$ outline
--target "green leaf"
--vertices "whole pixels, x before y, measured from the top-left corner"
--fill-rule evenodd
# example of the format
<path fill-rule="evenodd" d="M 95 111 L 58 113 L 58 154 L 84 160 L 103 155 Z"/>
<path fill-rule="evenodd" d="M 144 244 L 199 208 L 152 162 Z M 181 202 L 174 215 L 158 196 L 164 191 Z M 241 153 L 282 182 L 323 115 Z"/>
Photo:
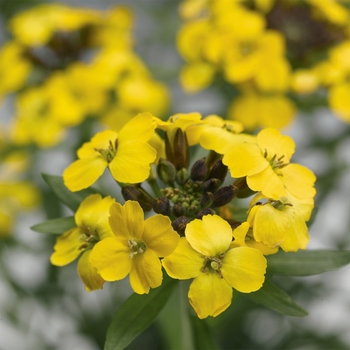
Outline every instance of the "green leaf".
<path fill-rule="evenodd" d="M 42 223 L 34 225 L 35 226 L 30 227 L 33 231 L 41 233 L 56 234 L 62 234 L 74 227 L 76 227 L 76 224 L 73 216 L 69 216 L 71 217 L 65 217 L 56 219 L 52 219 Z"/>
<path fill-rule="evenodd" d="M 165 276 L 161 286 L 155 289 L 151 289 L 149 293 L 141 295 L 135 294 L 131 295 L 119 308 L 116 313 L 108 330 L 104 350 L 121 350 L 131 343 L 133 339 L 149 326 L 151 325 L 171 295 L 176 285 L 176 281 L 166 276 Z"/>
<path fill-rule="evenodd" d="M 334 270 L 350 263 L 350 251 L 333 251 L 321 250 L 317 251 L 307 250 L 301 250 L 297 252 L 288 253 L 281 251 L 276 254 L 267 257 L 268 273 L 275 275 L 286 276 L 306 276 L 318 274 L 325 272 Z"/>
<path fill-rule="evenodd" d="M 296 303 L 295 303 L 287 293 L 270 282 L 269 280 L 265 279 L 263 287 L 257 291 L 252 293 L 244 294 L 248 298 L 256 303 L 264 306 L 278 312 L 286 315 L 300 317 L 305 316 L 309 313 Z"/>
<path fill-rule="evenodd" d="M 81 202 L 89 195 L 97 193 L 97 191 L 91 188 L 76 192 L 72 192 L 68 190 L 68 188 L 64 185 L 62 176 L 57 176 L 45 174 L 42 174 L 42 176 L 45 181 L 62 203 L 67 206 L 75 212 L 78 208 Z"/>

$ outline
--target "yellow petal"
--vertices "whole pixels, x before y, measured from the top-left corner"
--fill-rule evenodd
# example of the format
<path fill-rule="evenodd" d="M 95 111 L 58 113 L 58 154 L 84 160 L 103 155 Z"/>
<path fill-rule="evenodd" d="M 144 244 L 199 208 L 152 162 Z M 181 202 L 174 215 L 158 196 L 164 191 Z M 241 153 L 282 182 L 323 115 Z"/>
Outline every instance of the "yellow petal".
<path fill-rule="evenodd" d="M 89 158 L 79 159 L 74 162 L 64 170 L 63 174 L 63 178 L 65 186 L 71 191 L 75 192 L 86 188 L 90 186 L 95 183 L 98 178 L 102 175 L 107 165 L 106 160 L 102 156 L 98 155 L 90 157 Z"/>
<path fill-rule="evenodd" d="M 237 135 L 226 130 L 222 128 L 214 127 L 209 127 L 204 129 L 200 137 L 200 144 L 204 149 L 213 150 L 219 154 L 223 154 L 227 152 L 234 142 Z"/>
<path fill-rule="evenodd" d="M 269 198 L 278 199 L 283 196 L 287 196 L 283 182 L 283 178 L 276 173 L 269 165 L 262 171 L 251 176 L 247 176 L 247 183 L 249 187 L 254 191 L 261 191 L 265 196 Z"/>
<path fill-rule="evenodd" d="M 316 189 L 313 187 L 316 180 L 316 178 L 313 172 L 307 168 L 299 164 L 292 163 L 280 170 L 283 176 L 283 181 L 286 188 L 295 196 L 299 198 L 313 198 L 316 193 Z"/>
<path fill-rule="evenodd" d="M 280 245 L 283 250 L 287 252 L 296 251 L 299 249 L 306 249 L 306 247 L 309 242 L 308 228 L 307 227 L 304 220 L 300 215 L 294 215 L 290 217 L 291 223 L 287 234 L 284 240 Z"/>
<path fill-rule="evenodd" d="M 249 229 L 249 224 L 248 222 L 244 222 L 232 231 L 234 232 L 232 233 L 234 238 L 233 242 L 231 244 L 231 248 L 236 247 L 242 246 L 246 246 L 245 238 Z"/>
<path fill-rule="evenodd" d="M 54 246 L 54 251 L 50 258 L 51 263 L 56 266 L 63 266 L 68 264 L 73 261 L 81 254 L 82 250 L 78 249 L 84 244 L 78 239 L 83 232 L 77 227 L 71 229 L 56 239 L 56 243 Z"/>
<path fill-rule="evenodd" d="M 283 211 L 276 209 L 269 204 L 267 204 L 258 207 L 255 213 L 255 218 L 253 224 L 253 231 L 254 237 L 257 242 L 262 242 L 270 247 L 275 247 L 281 244 L 284 240 L 288 232 L 290 225 L 289 215 Z M 250 219 L 248 216 L 248 222 Z"/>
<path fill-rule="evenodd" d="M 162 276 L 161 265 L 160 261 L 154 253 L 153 251 L 146 248 L 146 250 L 144 253 L 136 255 L 133 259 L 133 263 L 129 278 L 130 278 L 130 283 L 135 293 L 142 294 L 149 293 L 150 288 L 155 288 L 160 286 L 162 282 Z"/>
<path fill-rule="evenodd" d="M 257 143 L 263 152 L 267 151 L 267 159 L 270 160 L 275 154 L 277 159 L 283 156 L 283 162 L 288 163 L 291 157 L 295 151 L 295 144 L 292 138 L 288 136 L 282 136 L 281 133 L 276 129 L 269 128 L 261 130 L 257 136 Z"/>
<path fill-rule="evenodd" d="M 113 177 L 119 182 L 128 183 L 139 183 L 147 179 L 150 173 L 150 164 L 156 160 L 157 152 L 148 144 L 137 140 L 119 144 L 116 157 L 109 164 L 109 168 Z"/>
<path fill-rule="evenodd" d="M 149 113 L 140 113 L 133 118 L 127 123 L 123 127 L 120 131 L 118 139 L 120 144 L 133 140 L 137 140 L 143 142 L 147 142 L 151 137 L 153 133 L 155 128 L 155 124 L 153 124 L 153 116 Z"/>
<path fill-rule="evenodd" d="M 249 247 L 239 247 L 231 249 L 227 252 L 223 260 L 223 264 L 221 270 L 224 278 L 230 286 L 241 292 L 246 293 L 256 291 L 261 288 L 265 279 L 266 265 L 267 267 L 266 259 L 260 251 Z"/>
<path fill-rule="evenodd" d="M 88 227 L 91 229 L 95 229 L 101 239 L 105 238 L 100 235 L 100 230 L 96 228 L 105 222 L 108 223 L 109 211 L 110 206 L 116 201 L 109 196 L 103 198 L 98 194 L 93 194 L 84 199 L 81 203 L 75 215 L 75 221 L 78 227 Z M 107 234 L 107 232 L 104 233 Z"/>
<path fill-rule="evenodd" d="M 102 289 L 105 281 L 102 278 L 97 272 L 97 269 L 91 265 L 89 258 L 90 256 L 91 250 L 88 250 L 83 253 L 78 262 L 77 270 L 80 277 L 84 283 L 85 285 L 85 290 L 89 292 L 98 289 Z"/>
<path fill-rule="evenodd" d="M 232 289 L 226 281 L 226 280 L 222 278 L 215 272 L 210 272 L 206 273 L 202 273 L 197 277 L 194 280 L 191 284 L 188 295 L 190 304 L 191 304 L 200 319 L 210 316 L 216 316 L 218 315 L 228 308 L 231 303 L 232 297 Z"/>
<path fill-rule="evenodd" d="M 193 249 L 208 257 L 213 257 L 224 253 L 230 246 L 232 239 L 232 230 L 227 221 L 216 215 L 206 215 L 200 220 L 196 219 L 187 224 L 185 234 L 188 241 Z"/>
<path fill-rule="evenodd" d="M 256 144 L 248 143 L 244 143 L 237 145 L 233 146 L 223 157 L 223 163 L 229 167 L 232 177 L 237 178 L 243 177 L 247 175 L 252 175 L 260 172 L 270 165 L 264 157 L 260 149 Z"/>
<path fill-rule="evenodd" d="M 109 220 L 110 226 L 115 236 L 119 238 L 123 238 L 127 240 L 132 238 L 137 239 L 141 239 L 144 228 L 144 214 L 142 209 L 139 203 L 135 201 L 126 201 L 124 206 L 117 202 L 113 204 L 110 208 L 110 216 Z"/>
<path fill-rule="evenodd" d="M 201 268 L 204 267 L 204 257 L 199 253 L 192 248 L 186 239 L 187 238 L 182 237 L 179 241 L 178 245 L 174 252 L 170 255 L 164 258 L 162 261 L 163 266 L 170 277 L 182 280 L 192 278 L 198 276 L 201 272 Z"/>
<path fill-rule="evenodd" d="M 90 261 L 92 265 L 96 268 L 98 272 L 104 280 L 109 281 L 113 281 L 120 280 L 127 276 L 130 271 L 132 267 L 132 260 L 129 256 L 131 251 L 127 244 L 127 240 L 121 241 L 115 237 L 110 237 L 112 238 L 107 238 L 97 243 L 94 247 L 90 255 Z"/>
<path fill-rule="evenodd" d="M 145 222 L 143 234 L 141 238 L 146 245 L 147 249 L 151 250 L 155 253 L 157 257 L 163 257 L 167 256 L 173 252 L 177 246 L 179 242 L 180 238 L 178 234 L 172 228 L 170 219 L 168 217 L 158 214 L 148 218 Z"/>

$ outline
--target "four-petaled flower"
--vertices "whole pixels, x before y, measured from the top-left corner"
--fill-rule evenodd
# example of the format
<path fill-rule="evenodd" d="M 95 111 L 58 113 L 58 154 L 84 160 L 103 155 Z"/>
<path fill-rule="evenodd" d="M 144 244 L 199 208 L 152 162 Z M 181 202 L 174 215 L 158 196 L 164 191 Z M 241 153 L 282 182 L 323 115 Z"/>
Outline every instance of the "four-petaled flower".
<path fill-rule="evenodd" d="M 160 286 L 162 282 L 162 274 L 160 258 L 170 255 L 178 244 L 179 238 L 178 234 L 172 229 L 171 222 L 168 217 L 158 214 L 151 217 L 144 221 L 144 214 L 142 209 L 138 202 L 134 201 L 127 201 L 123 207 L 119 202 L 111 206 L 110 211 L 110 223 L 114 236 L 100 241 L 95 247 L 90 257 L 91 264 L 96 267 L 100 275 L 107 281 L 114 281 L 123 279 L 129 274 L 130 282 L 131 286 L 136 293 L 141 294 L 148 293 L 151 288 L 155 288 Z"/>
<path fill-rule="evenodd" d="M 151 147 L 148 142 L 154 133 L 155 125 L 153 122 L 153 116 L 149 113 L 141 113 L 132 119 L 120 130 L 119 134 L 111 130 L 106 130 L 96 134 L 90 141 L 86 143 L 78 150 L 77 154 L 79 159 L 74 162 L 64 171 L 63 176 L 64 182 L 68 189 L 72 191 L 79 191 L 92 185 L 103 173 L 106 167 L 108 167 L 114 179 L 119 182 L 130 183 L 138 183 L 147 179 L 150 173 L 150 164 L 155 161 L 157 153 L 155 149 Z"/>
<path fill-rule="evenodd" d="M 286 195 L 286 188 L 295 196 L 299 198 L 313 198 L 316 192 L 313 186 L 316 179 L 314 173 L 302 165 L 289 163 L 291 157 L 295 149 L 294 141 L 288 136 L 282 136 L 278 130 L 269 128 L 261 131 L 257 134 L 256 144 L 252 143 L 242 143 L 231 147 L 223 157 L 223 163 L 229 167 L 232 177 L 238 178 L 246 176 L 246 180 L 249 187 L 254 191 L 260 191 L 267 197 L 277 199 Z"/>
<path fill-rule="evenodd" d="M 75 221 L 77 226 L 69 230 L 56 239 L 56 243 L 54 247 L 54 251 L 50 259 L 52 264 L 58 266 L 63 266 L 70 263 L 80 256 L 78 264 L 78 272 L 85 285 L 85 290 L 90 291 L 102 288 L 104 281 L 97 272 L 96 268 L 90 264 L 89 257 L 97 242 L 105 238 L 113 235 L 108 223 L 109 207 L 116 201 L 109 196 L 102 199 L 101 195 L 95 194 L 89 196 L 82 201 L 75 215 Z"/>
<path fill-rule="evenodd" d="M 266 260 L 260 251 L 249 247 L 238 247 L 230 250 L 230 245 L 232 241 L 232 229 L 226 221 L 217 215 L 207 215 L 200 220 L 196 219 L 188 224 L 186 228 L 186 238 L 181 238 L 178 246 L 172 254 L 162 260 L 163 265 L 169 276 L 182 280 L 193 278 L 188 295 L 190 303 L 200 319 L 209 316 L 217 316 L 231 304 L 232 294 L 232 288 L 244 293 L 256 291 L 263 285 L 266 268 Z"/>

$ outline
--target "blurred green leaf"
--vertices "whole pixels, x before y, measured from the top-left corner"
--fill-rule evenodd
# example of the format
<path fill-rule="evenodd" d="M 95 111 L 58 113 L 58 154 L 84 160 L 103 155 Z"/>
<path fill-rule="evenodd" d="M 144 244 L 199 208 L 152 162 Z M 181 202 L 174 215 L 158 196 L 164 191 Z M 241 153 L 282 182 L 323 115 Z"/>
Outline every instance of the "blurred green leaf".
<path fill-rule="evenodd" d="M 276 254 L 267 257 L 268 265 L 267 273 L 283 276 L 306 276 L 318 274 L 325 272 L 334 270 L 350 263 L 350 251 L 331 251 L 321 250 L 317 251 L 307 250 L 287 253 L 281 251 Z"/>
<path fill-rule="evenodd" d="M 73 216 L 69 216 L 71 217 L 65 217 L 56 219 L 52 219 L 42 223 L 34 225 L 30 227 L 33 231 L 41 233 L 56 234 L 62 234 L 74 227 L 76 227 L 76 224 Z"/>
<path fill-rule="evenodd" d="M 62 203 L 67 206 L 75 212 L 78 208 L 81 202 L 89 195 L 97 193 L 97 191 L 91 188 L 76 192 L 72 192 L 68 190 L 68 188 L 64 185 L 62 176 L 57 176 L 45 174 L 42 174 L 42 176 L 45 181 Z"/>
<path fill-rule="evenodd" d="M 149 293 L 141 295 L 135 294 L 131 295 L 119 308 L 116 313 L 108 330 L 104 350 L 121 350 L 131 343 L 133 339 L 149 326 L 151 325 L 171 295 L 176 285 L 176 281 L 166 276 L 165 276 L 161 286 L 155 289 L 151 289 Z"/>
<path fill-rule="evenodd" d="M 263 287 L 257 291 L 252 293 L 243 294 L 248 298 L 254 302 L 262 305 L 273 310 L 286 315 L 300 317 L 305 316 L 309 313 L 296 303 L 295 303 L 287 293 L 273 284 L 268 280 L 266 278 Z"/>

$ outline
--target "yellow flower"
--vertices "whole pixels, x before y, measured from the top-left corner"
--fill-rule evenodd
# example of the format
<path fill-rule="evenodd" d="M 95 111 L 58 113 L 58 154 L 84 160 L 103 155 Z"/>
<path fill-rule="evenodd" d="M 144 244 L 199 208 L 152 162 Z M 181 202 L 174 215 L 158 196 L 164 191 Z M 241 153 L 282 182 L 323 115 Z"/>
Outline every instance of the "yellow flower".
<path fill-rule="evenodd" d="M 77 9 L 72 8 L 59 4 L 43 4 L 26 11 L 20 12 L 10 20 L 10 28 L 16 38 L 25 45 L 32 46 L 30 45 L 37 46 L 45 44 L 50 40 L 56 31 L 72 31 L 77 30 L 84 26 L 94 24 L 99 24 L 101 20 L 99 12 L 91 10 Z"/>
<path fill-rule="evenodd" d="M 271 127 L 279 129 L 284 127 L 291 123 L 294 118 L 296 111 L 296 107 L 292 100 L 281 94 L 265 95 L 249 92 L 251 93 L 246 93 L 234 99 L 231 104 L 228 111 L 228 118 L 234 120 L 241 122 L 247 130 L 255 130 L 259 127 Z"/>
<path fill-rule="evenodd" d="M 63 176 L 64 182 L 68 189 L 72 191 L 78 191 L 88 187 L 94 183 L 103 173 L 107 166 L 116 181 L 127 183 L 138 183 L 146 180 L 150 172 L 150 165 L 156 158 L 156 152 L 147 142 L 151 137 L 154 131 L 153 118 L 151 114 L 147 113 L 141 113 L 128 122 L 120 131 L 119 134 L 111 130 L 107 130 L 96 134 L 89 142 L 84 144 L 77 152 L 79 159 L 74 162 L 64 171 Z"/>
<path fill-rule="evenodd" d="M 178 246 L 173 253 L 162 261 L 164 267 L 170 277 L 183 280 L 193 278 L 188 295 L 190 303 L 200 319 L 209 316 L 217 316 L 231 304 L 232 294 L 232 288 L 244 293 L 248 293 L 260 289 L 264 281 L 264 276 L 266 268 L 266 260 L 260 251 L 247 247 L 229 248 L 232 241 L 232 230 L 229 224 L 217 215 L 207 215 L 200 220 L 196 219 L 188 224 L 186 228 L 186 238 L 181 238 Z"/>
<path fill-rule="evenodd" d="M 129 273 L 130 284 L 134 291 L 139 294 L 149 293 L 150 288 L 155 288 L 160 286 L 162 282 L 162 277 L 161 264 L 159 258 L 171 254 L 178 244 L 179 237 L 172 228 L 170 219 L 168 217 L 158 214 L 151 217 L 144 221 L 144 214 L 141 207 L 137 201 L 127 201 L 124 206 L 116 202 L 110 209 L 110 225 L 115 237 L 106 238 L 97 244 L 90 256 L 90 260 L 93 266 L 95 266 L 102 277 L 107 281 L 114 281 L 124 279 Z"/>
<path fill-rule="evenodd" d="M 257 242 L 261 242 L 271 248 L 280 246 L 285 252 L 294 251 L 301 249 L 305 249 L 309 241 L 308 229 L 305 222 L 309 220 L 312 210 L 314 206 L 314 202 L 312 198 L 301 199 L 297 198 L 287 191 L 287 197 L 280 197 L 278 200 L 268 199 L 260 193 L 253 198 L 250 206 L 250 210 L 247 221 L 253 229 L 254 238 Z"/>
<path fill-rule="evenodd" d="M 25 47 L 24 47 L 13 41 L 12 42 L 8 42 L 4 45 L 2 47 L 0 51 L 0 94 L 16 91 L 23 86 L 30 72 L 32 65 L 29 61 L 25 59 Z"/>
<path fill-rule="evenodd" d="M 278 130 L 274 129 L 263 129 L 257 136 L 257 143 L 244 143 L 232 146 L 223 158 L 223 163 L 229 167 L 232 177 L 238 178 L 246 176 L 248 187 L 254 191 L 261 191 L 266 197 L 273 198 L 279 198 L 287 195 L 286 189 L 299 198 L 313 198 L 316 192 L 313 186 L 316 178 L 314 174 L 308 169 L 302 165 L 289 163 L 291 157 L 295 149 L 294 141 L 288 136 L 282 136 Z"/>
<path fill-rule="evenodd" d="M 95 244 L 99 241 L 113 235 L 108 223 L 109 209 L 111 205 L 115 202 L 110 196 L 103 198 L 98 194 L 94 194 L 83 200 L 78 209 L 75 215 L 75 221 L 77 226 L 69 230 L 61 236 L 56 239 L 56 243 L 54 247 L 54 251 L 50 259 L 52 264 L 58 266 L 64 266 L 70 263 L 80 256 L 78 264 L 78 273 L 85 285 L 85 290 L 90 291 L 102 288 L 104 281 L 97 272 L 96 268 L 91 265 L 89 259 L 90 254 L 95 248 Z"/>

